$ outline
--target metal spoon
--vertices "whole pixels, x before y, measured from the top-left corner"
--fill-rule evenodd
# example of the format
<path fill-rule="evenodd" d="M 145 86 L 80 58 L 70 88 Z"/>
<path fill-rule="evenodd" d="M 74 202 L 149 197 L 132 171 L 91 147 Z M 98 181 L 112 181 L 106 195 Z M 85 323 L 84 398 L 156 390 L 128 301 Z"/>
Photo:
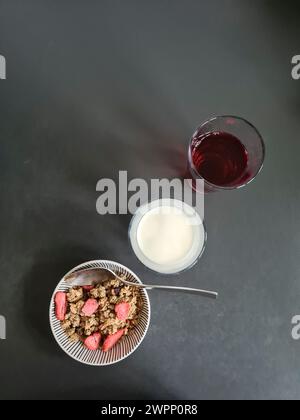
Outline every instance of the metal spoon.
<path fill-rule="evenodd" d="M 107 268 L 95 268 L 91 269 L 83 269 L 65 276 L 64 281 L 68 284 L 72 286 L 85 286 L 96 285 L 102 283 L 110 279 L 109 273 L 110 273 L 123 283 L 127 285 L 144 289 L 150 290 L 155 289 L 159 289 L 169 291 L 186 293 L 190 294 L 194 294 L 214 299 L 218 299 L 218 293 L 215 292 L 198 289 L 183 287 L 173 286 L 151 285 L 142 284 L 136 283 L 126 280 L 118 275 L 112 270 Z"/>

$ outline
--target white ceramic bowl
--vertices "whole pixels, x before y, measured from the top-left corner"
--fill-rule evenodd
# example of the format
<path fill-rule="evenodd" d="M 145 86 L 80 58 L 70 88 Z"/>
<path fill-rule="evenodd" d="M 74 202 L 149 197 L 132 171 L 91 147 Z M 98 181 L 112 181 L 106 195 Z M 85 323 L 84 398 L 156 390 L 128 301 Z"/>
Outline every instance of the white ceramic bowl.
<path fill-rule="evenodd" d="M 96 351 L 92 351 L 85 348 L 82 342 L 72 343 L 68 338 L 62 328 L 60 322 L 56 319 L 54 299 L 55 295 L 58 291 L 65 291 L 70 288 L 62 279 L 57 286 L 52 296 L 51 300 L 49 313 L 51 330 L 58 344 L 65 353 L 75 360 L 84 364 L 95 366 L 107 366 L 121 361 L 129 356 L 139 347 L 146 335 L 149 327 L 151 315 L 150 301 L 146 290 L 141 289 L 141 295 L 143 304 L 138 325 L 133 329 L 108 352 L 104 352 L 100 349 Z M 71 270 L 68 274 L 75 272 L 82 269 L 99 267 L 100 268 L 110 268 L 118 274 L 125 274 L 128 280 L 138 283 L 141 283 L 140 279 L 130 270 L 126 267 L 118 263 L 104 260 L 95 260 L 80 265 Z"/>

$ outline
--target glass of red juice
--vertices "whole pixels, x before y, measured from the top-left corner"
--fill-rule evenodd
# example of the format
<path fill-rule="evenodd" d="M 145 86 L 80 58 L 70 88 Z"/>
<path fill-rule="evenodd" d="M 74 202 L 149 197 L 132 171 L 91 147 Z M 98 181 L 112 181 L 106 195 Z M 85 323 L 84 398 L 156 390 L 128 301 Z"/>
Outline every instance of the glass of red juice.
<path fill-rule="evenodd" d="M 265 155 L 265 147 L 262 137 L 256 128 L 250 123 L 243 118 L 231 116 L 220 116 L 210 119 L 199 127 L 194 134 L 190 142 L 188 157 L 188 170 L 193 183 L 193 187 L 197 192 L 196 179 L 204 179 L 204 192 L 212 192 L 224 190 L 238 189 L 245 186 L 255 179 L 262 168 Z"/>

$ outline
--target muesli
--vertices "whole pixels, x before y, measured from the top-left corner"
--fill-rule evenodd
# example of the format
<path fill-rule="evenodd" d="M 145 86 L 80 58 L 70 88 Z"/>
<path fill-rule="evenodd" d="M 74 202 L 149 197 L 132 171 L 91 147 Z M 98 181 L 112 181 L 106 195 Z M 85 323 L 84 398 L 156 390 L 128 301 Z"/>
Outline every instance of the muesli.
<path fill-rule="evenodd" d="M 122 337 L 126 335 L 137 325 L 142 307 L 142 301 L 139 289 L 135 287 L 126 285 L 116 278 L 112 278 L 97 286 L 72 287 L 66 292 L 57 292 L 55 296 L 55 312 L 56 316 L 69 339 L 74 342 L 82 341 L 85 346 L 90 350 L 97 350 L 100 348 L 105 352 L 110 350 Z"/>

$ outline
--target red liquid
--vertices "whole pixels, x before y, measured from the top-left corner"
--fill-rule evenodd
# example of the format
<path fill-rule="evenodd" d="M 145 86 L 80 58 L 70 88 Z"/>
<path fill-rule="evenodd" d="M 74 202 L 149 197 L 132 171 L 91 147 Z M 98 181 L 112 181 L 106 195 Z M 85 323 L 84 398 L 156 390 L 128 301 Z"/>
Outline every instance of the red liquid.
<path fill-rule="evenodd" d="M 213 132 L 194 138 L 192 145 L 192 157 L 193 163 L 198 173 L 206 180 L 214 185 L 223 186 L 236 186 L 241 184 L 247 168 L 248 156 L 246 148 L 243 145 L 238 138 L 228 133 L 222 132 Z"/>

